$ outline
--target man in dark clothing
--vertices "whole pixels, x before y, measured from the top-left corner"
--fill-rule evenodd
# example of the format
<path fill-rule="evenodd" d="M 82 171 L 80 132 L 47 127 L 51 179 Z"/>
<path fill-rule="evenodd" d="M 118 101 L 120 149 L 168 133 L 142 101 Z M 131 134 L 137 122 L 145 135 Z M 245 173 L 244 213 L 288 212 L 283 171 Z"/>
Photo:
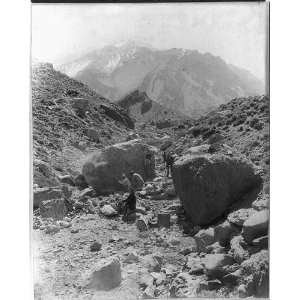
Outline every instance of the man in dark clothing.
<path fill-rule="evenodd" d="M 163 151 L 163 161 L 166 167 L 167 160 L 167 156 L 166 151 Z"/>
<path fill-rule="evenodd" d="M 135 211 L 136 207 L 136 199 L 135 192 L 132 190 L 127 198 L 124 202 L 125 206 L 124 218 L 126 218 L 130 213 Z"/>
<path fill-rule="evenodd" d="M 170 173 L 171 174 L 173 166 L 175 160 L 174 156 L 172 152 L 170 152 L 167 154 L 166 161 L 166 175 L 168 178 Z"/>

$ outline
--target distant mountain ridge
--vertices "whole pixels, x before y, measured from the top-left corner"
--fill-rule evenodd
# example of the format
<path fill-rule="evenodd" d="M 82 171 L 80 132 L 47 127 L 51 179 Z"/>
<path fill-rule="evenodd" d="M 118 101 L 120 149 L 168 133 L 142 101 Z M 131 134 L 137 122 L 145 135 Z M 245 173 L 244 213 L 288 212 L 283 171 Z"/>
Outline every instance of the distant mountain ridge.
<path fill-rule="evenodd" d="M 138 90 L 147 94 L 149 98 L 166 107 L 181 112 L 190 116 L 196 116 L 204 114 L 233 98 L 256 95 L 264 92 L 263 84 L 249 72 L 227 63 L 219 57 L 214 56 L 208 53 L 202 54 L 195 50 L 176 49 L 160 50 L 138 45 L 135 41 L 123 44 L 108 46 L 91 52 L 71 62 L 60 66 L 59 70 L 85 83 L 105 97 L 113 101 L 118 101 L 133 91 Z"/>
<path fill-rule="evenodd" d="M 188 117 L 180 112 L 175 110 L 169 109 L 163 106 L 149 98 L 147 94 L 138 90 L 136 90 L 117 102 L 117 104 L 121 106 L 127 112 L 130 117 L 138 122 L 147 122 L 151 121 L 156 122 L 168 120 L 171 121 L 188 119 Z"/>

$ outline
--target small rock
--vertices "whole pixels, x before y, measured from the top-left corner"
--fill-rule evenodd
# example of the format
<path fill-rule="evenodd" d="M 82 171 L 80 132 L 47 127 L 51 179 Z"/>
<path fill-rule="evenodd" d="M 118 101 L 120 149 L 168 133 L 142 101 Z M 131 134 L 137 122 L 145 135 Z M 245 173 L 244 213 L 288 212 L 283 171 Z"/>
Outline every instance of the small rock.
<path fill-rule="evenodd" d="M 223 254 L 208 254 L 204 257 L 203 262 L 204 266 L 205 274 L 212 278 L 221 278 L 225 275 L 226 271 L 224 269 L 225 266 L 230 265 L 234 263 L 234 259 L 229 255 Z"/>
<path fill-rule="evenodd" d="M 253 295 L 257 297 L 263 297 L 268 298 L 269 290 L 269 254 L 267 250 L 261 250 L 261 251 L 253 255 L 248 259 L 242 262 L 241 267 L 242 277 L 240 283 L 245 283 L 246 293 L 248 297 Z"/>
<path fill-rule="evenodd" d="M 208 246 L 214 243 L 215 239 L 215 233 L 213 228 L 211 226 L 211 228 L 204 230 L 200 230 L 194 237 L 198 251 L 201 252 L 207 252 L 207 246 Z"/>
<path fill-rule="evenodd" d="M 152 272 L 151 275 L 154 279 L 155 284 L 158 285 L 162 284 L 166 279 L 166 275 L 165 273 L 157 272 Z"/>
<path fill-rule="evenodd" d="M 96 252 L 101 250 L 102 245 L 98 242 L 94 242 L 90 247 L 91 252 Z"/>
<path fill-rule="evenodd" d="M 263 210 L 268 209 L 269 205 L 269 199 L 267 198 L 261 198 L 263 199 L 259 199 L 255 200 L 252 204 L 252 207 L 256 210 L 260 211 Z"/>
<path fill-rule="evenodd" d="M 84 189 L 88 187 L 88 185 L 86 181 L 85 180 L 84 176 L 81 174 L 77 175 L 74 179 L 75 186 L 76 186 L 81 189 Z"/>
<path fill-rule="evenodd" d="M 130 252 L 132 253 L 128 253 L 126 257 L 123 261 L 125 263 L 137 263 L 139 260 L 139 258 L 136 252 Z"/>
<path fill-rule="evenodd" d="M 43 188 L 38 188 L 34 189 L 33 194 L 33 204 L 34 208 L 38 208 L 41 202 L 44 201 L 54 199 L 59 199 L 63 197 L 62 192 L 60 189 L 54 188 L 45 187 Z"/>
<path fill-rule="evenodd" d="M 247 292 L 245 284 L 241 284 L 238 288 L 238 293 L 240 298 L 244 298 L 247 297 Z"/>
<path fill-rule="evenodd" d="M 226 246 L 228 245 L 232 237 L 238 233 L 238 231 L 231 223 L 226 220 L 226 221 L 221 224 L 215 227 L 215 238 L 219 243 L 220 245 L 225 247 Z"/>
<path fill-rule="evenodd" d="M 148 223 L 146 219 L 141 217 L 142 218 L 139 218 L 136 222 L 136 226 L 140 232 L 147 231 L 148 231 Z"/>
<path fill-rule="evenodd" d="M 137 206 L 135 210 L 136 213 L 140 213 L 144 215 L 147 214 L 145 207 L 139 206 Z"/>
<path fill-rule="evenodd" d="M 58 223 L 60 227 L 64 228 L 68 228 L 71 227 L 71 223 L 66 221 L 59 221 Z"/>
<path fill-rule="evenodd" d="M 230 248 L 230 253 L 237 262 L 240 263 L 245 260 L 249 258 L 249 254 L 248 251 L 242 246 L 245 244 L 244 240 L 242 236 L 234 236 L 230 242 L 230 244 L 231 250 Z"/>
<path fill-rule="evenodd" d="M 182 207 L 180 203 L 178 204 L 174 204 L 168 206 L 168 208 L 167 206 L 165 210 L 169 212 L 169 211 L 172 212 L 174 211 L 175 212 L 179 211 Z"/>
<path fill-rule="evenodd" d="M 142 298 L 145 299 L 153 299 L 155 297 L 154 292 L 155 291 L 153 286 L 148 286 L 143 292 L 142 294 Z"/>
<path fill-rule="evenodd" d="M 179 254 L 181 254 L 185 256 L 193 252 L 196 252 L 197 250 L 197 248 L 195 247 L 190 246 L 190 247 L 183 248 L 183 249 L 179 251 Z"/>
<path fill-rule="evenodd" d="M 90 277 L 90 281 L 88 285 L 88 288 L 93 288 L 97 290 L 109 290 L 114 288 L 120 285 L 122 279 L 121 276 L 121 265 L 118 259 L 117 258 L 113 258 L 113 259 L 106 261 L 108 260 L 102 260 L 95 266 L 93 271 L 91 273 Z"/>
<path fill-rule="evenodd" d="M 78 201 L 74 203 L 74 208 L 78 210 L 80 210 L 84 208 L 84 204 Z"/>
<path fill-rule="evenodd" d="M 75 229 L 71 229 L 71 233 L 78 233 L 79 231 L 79 229 L 77 228 Z"/>
<path fill-rule="evenodd" d="M 75 184 L 72 176 L 70 175 L 62 175 L 64 176 L 60 176 L 59 179 L 61 183 L 68 184 L 72 186 L 75 186 Z"/>
<path fill-rule="evenodd" d="M 219 289 L 222 285 L 222 282 L 220 280 L 216 279 L 214 280 L 210 280 L 207 282 L 208 290 L 215 290 Z"/>
<path fill-rule="evenodd" d="M 268 249 L 268 236 L 264 236 L 253 240 L 252 243 L 253 246 L 256 246 L 261 249 Z"/>
<path fill-rule="evenodd" d="M 154 280 L 153 276 L 152 276 L 146 271 L 142 272 L 141 272 L 138 277 L 138 282 L 141 287 L 145 289 L 146 288 L 149 286 L 153 286 Z"/>
<path fill-rule="evenodd" d="M 56 219 L 63 219 L 65 215 L 67 212 L 64 202 L 64 199 L 53 199 L 51 200 L 41 201 L 40 206 L 40 215 L 45 218 L 49 218 L 50 217 Z"/>
<path fill-rule="evenodd" d="M 226 252 L 224 247 L 223 247 L 218 243 L 220 242 L 216 242 L 206 247 L 207 252 L 213 254 L 224 253 Z"/>
<path fill-rule="evenodd" d="M 244 239 L 247 243 L 251 243 L 255 238 L 263 236 L 268 234 L 269 216 L 269 211 L 267 210 L 264 210 L 257 212 L 249 217 L 245 222 L 243 226 L 242 234 L 244 238 Z"/>
<path fill-rule="evenodd" d="M 228 274 L 223 277 L 222 280 L 223 283 L 228 286 L 233 286 L 237 284 L 241 276 L 241 270 L 237 270 L 237 271 Z"/>
<path fill-rule="evenodd" d="M 243 226 L 244 222 L 255 212 L 254 209 L 251 208 L 249 209 L 242 208 L 229 214 L 227 218 L 227 219 L 229 222 L 238 226 Z"/>
<path fill-rule="evenodd" d="M 154 254 L 150 254 L 145 256 L 142 258 L 142 265 L 146 268 L 151 272 L 160 272 L 162 263 L 162 259 L 160 255 Z"/>
<path fill-rule="evenodd" d="M 104 205 L 100 210 L 100 212 L 106 216 L 110 217 L 115 216 L 118 214 L 116 210 L 110 205 Z"/>
<path fill-rule="evenodd" d="M 180 244 L 180 240 L 176 238 L 172 238 L 168 241 L 171 245 L 175 246 Z"/>
<path fill-rule="evenodd" d="M 60 231 L 60 227 L 56 225 L 50 225 L 52 224 L 48 225 L 47 225 L 45 229 L 45 233 L 50 234 L 54 234 Z"/>
<path fill-rule="evenodd" d="M 170 187 L 165 190 L 165 192 L 168 197 L 168 198 L 172 198 L 176 197 L 176 192 L 174 186 L 172 187 Z"/>
<path fill-rule="evenodd" d="M 92 197 L 94 194 L 94 190 L 90 187 L 88 187 L 86 188 L 80 192 L 79 197 L 81 199 L 87 197 Z"/>

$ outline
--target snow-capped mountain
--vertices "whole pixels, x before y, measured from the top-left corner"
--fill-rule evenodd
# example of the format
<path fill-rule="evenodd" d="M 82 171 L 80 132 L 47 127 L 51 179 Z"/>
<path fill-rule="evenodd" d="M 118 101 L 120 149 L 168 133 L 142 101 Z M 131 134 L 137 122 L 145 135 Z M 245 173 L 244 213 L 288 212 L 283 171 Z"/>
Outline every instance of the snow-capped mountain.
<path fill-rule="evenodd" d="M 191 116 L 197 116 L 205 113 L 235 97 L 249 96 L 264 93 L 264 88 L 261 82 L 247 71 L 228 64 L 219 57 L 214 56 L 208 53 L 202 54 L 195 50 L 177 49 L 159 50 L 141 45 L 131 41 L 131 42 L 107 46 L 89 53 L 71 62 L 60 66 L 59 70 L 85 83 L 105 97 L 117 102 L 133 91 L 138 90 L 147 94 L 149 98 L 164 106 Z"/>

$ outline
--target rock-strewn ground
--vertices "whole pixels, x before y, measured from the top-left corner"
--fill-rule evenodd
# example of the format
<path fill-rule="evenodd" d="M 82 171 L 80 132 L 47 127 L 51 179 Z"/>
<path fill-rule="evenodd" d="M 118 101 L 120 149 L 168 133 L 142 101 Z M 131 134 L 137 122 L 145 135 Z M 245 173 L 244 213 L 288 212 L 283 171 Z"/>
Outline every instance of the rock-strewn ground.
<path fill-rule="evenodd" d="M 54 71 L 50 65 L 43 65 L 33 71 L 33 139 L 34 161 L 34 193 L 45 200 L 34 212 L 32 237 L 34 270 L 35 299 L 126 299 L 182 297 L 236 297 L 257 296 L 266 297 L 268 293 L 268 249 L 269 151 L 269 101 L 267 97 L 255 97 L 236 99 L 197 121 L 184 121 L 173 127 L 159 129 L 149 124 L 140 124 L 134 134 L 130 130 L 130 119 L 119 109 L 113 106 L 80 83 Z M 242 195 L 240 200 L 229 208 L 223 218 L 206 227 L 195 225 L 187 218 L 176 195 L 172 180 L 164 177 L 161 153 L 156 152 L 156 178 L 146 183 L 142 191 L 138 193 L 138 207 L 135 218 L 145 219 L 140 223 L 123 221 L 117 203 L 128 195 L 120 192 L 105 196 L 97 196 L 91 188 L 73 184 L 73 180 L 80 171 L 86 155 L 109 144 L 139 137 L 145 143 L 158 147 L 171 142 L 171 147 L 178 156 L 182 156 L 190 147 L 201 146 L 212 154 L 220 151 L 219 144 L 234 156 L 237 151 L 255 165 L 256 171 L 262 177 L 263 185 Z M 101 268 L 97 265 L 104 260 L 110 268 L 112 258 L 116 267 L 112 267 L 117 287 L 104 291 L 95 290 L 94 286 L 104 286 L 108 283 L 99 282 Z M 170 214 L 171 228 L 157 228 L 158 216 L 162 212 Z M 51 216 L 60 216 L 66 214 L 61 220 L 54 220 Z M 66 211 L 61 209 L 62 200 L 67 204 Z M 55 186 L 51 191 L 40 187 Z M 119 263 L 121 273 L 117 275 Z M 69 175 L 68 180 L 61 175 Z M 93 279 L 97 283 L 92 287 Z M 121 274 L 121 282 L 117 283 Z M 109 217 L 104 214 L 114 215 Z"/>

